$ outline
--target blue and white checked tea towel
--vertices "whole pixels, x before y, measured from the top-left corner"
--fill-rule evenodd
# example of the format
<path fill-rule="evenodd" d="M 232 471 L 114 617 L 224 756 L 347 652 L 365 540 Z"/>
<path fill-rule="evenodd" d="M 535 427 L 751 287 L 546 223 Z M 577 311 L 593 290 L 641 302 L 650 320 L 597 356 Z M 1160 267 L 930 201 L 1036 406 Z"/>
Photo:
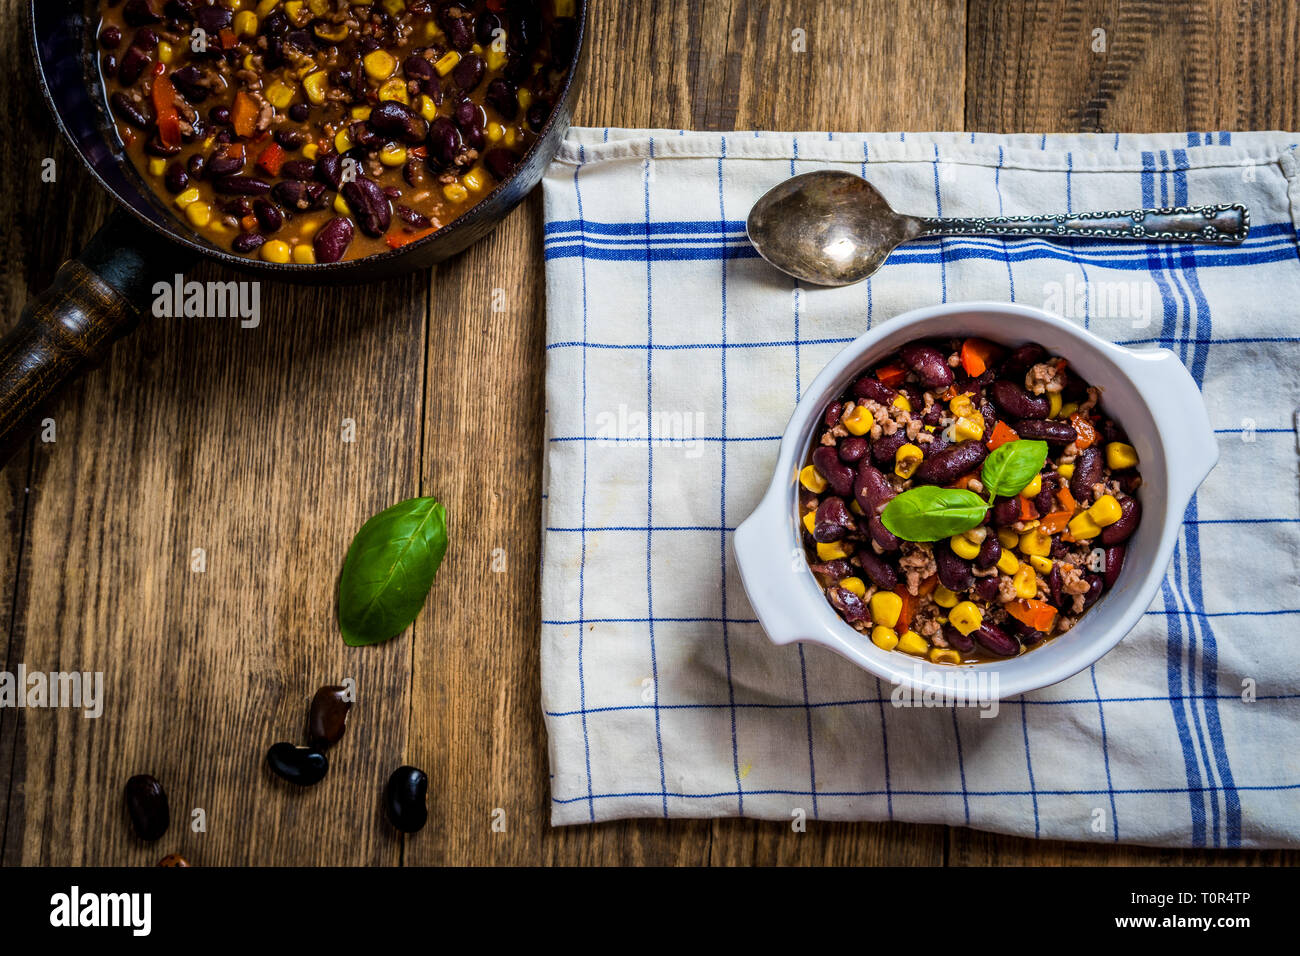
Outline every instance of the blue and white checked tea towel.
<path fill-rule="evenodd" d="M 859 819 L 949 823 L 1043 838 L 1185 846 L 1300 846 L 1300 502 L 1293 411 L 1300 403 L 1300 262 L 1297 232 L 1300 171 L 1291 133 L 1068 136 L 957 134 L 782 134 L 574 129 L 545 178 L 548 428 L 542 600 L 542 698 L 549 739 L 554 824 L 643 816 Z M 1119 343 L 1174 349 L 1202 386 L 1223 456 L 1191 506 L 1161 594 L 1133 633 L 1094 667 L 1053 688 L 1007 701 L 993 720 L 973 709 L 892 707 L 887 686 L 823 649 L 769 645 L 747 604 L 730 549 L 731 532 L 759 501 L 795 400 L 827 360 L 862 331 L 916 306 L 994 298 L 1047 307 Z M 1023 214 L 1241 201 L 1251 208 L 1252 232 L 1240 248 L 961 238 L 915 242 L 898 250 L 869 282 L 841 289 L 803 288 L 757 259 L 743 232 L 752 201 L 786 176 L 828 166 L 867 175 L 900 210 L 923 215 Z"/>

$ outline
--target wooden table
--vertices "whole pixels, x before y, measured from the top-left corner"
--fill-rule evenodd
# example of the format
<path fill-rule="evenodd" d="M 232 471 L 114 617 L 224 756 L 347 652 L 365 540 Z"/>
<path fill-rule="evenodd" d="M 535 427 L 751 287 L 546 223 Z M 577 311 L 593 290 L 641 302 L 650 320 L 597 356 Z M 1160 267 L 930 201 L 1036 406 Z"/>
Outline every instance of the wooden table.
<path fill-rule="evenodd" d="M 542 468 L 544 331 L 539 196 L 537 192 L 487 240 L 436 270 L 373 286 L 318 291 L 263 282 L 261 326 L 248 330 L 229 320 L 152 320 L 58 407 L 55 443 L 36 443 L 0 473 L 0 607 L 7 669 L 104 671 L 108 705 L 98 721 L 67 710 L 0 710 L 0 860 L 7 864 L 149 864 L 174 851 L 198 864 L 673 863 L 689 864 L 1282 863 L 1297 854 L 1192 852 L 1037 842 L 942 826 L 813 824 L 805 834 L 754 820 L 639 821 L 552 830 L 538 676 L 538 536 Z M 1300 15 L 1286 0 L 1090 0 L 1083 2 L 736 0 L 595 0 L 590 73 L 576 110 L 579 124 L 708 129 L 1070 131 L 1298 128 Z M 10 69 L 0 79 L 5 121 L 22 132 L 1 138 L 4 304 L 10 317 L 105 216 L 109 206 L 59 138 L 30 77 Z M 440 497 L 453 517 L 453 546 L 414 630 L 378 648 L 345 648 L 334 620 L 333 590 L 346 545 L 366 516 L 416 493 Z M 325 782 L 295 793 L 261 767 L 270 742 L 298 738 L 307 699 L 319 684 L 355 677 L 361 697 Z M 430 824 L 416 838 L 400 839 L 380 816 L 378 796 L 389 770 L 408 761 L 431 774 Z M 130 835 L 120 796 L 126 777 L 152 771 L 170 790 L 174 825 L 163 841 L 147 847 Z M 21 30 L 7 29 L 0 40 L 8 64 L 27 61 Z M 42 158 L 56 159 L 57 183 L 41 182 Z M 20 0 L 0 0 L 7 22 L 21 18 Z M 193 807 L 206 811 L 206 833 L 190 830 Z M 506 574 L 488 573 L 496 548 L 504 549 Z M 206 571 L 191 570 L 196 548 L 206 552 Z M 208 265 L 195 278 L 221 277 Z"/>

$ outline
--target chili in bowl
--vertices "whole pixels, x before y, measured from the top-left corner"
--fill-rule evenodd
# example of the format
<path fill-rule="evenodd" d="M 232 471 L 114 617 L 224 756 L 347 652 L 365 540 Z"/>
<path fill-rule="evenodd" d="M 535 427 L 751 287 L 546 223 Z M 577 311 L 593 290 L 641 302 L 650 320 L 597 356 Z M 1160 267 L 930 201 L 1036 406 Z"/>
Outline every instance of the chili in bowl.
<path fill-rule="evenodd" d="M 1114 345 L 1065 320 L 1037 309 L 1002 303 L 962 303 L 917 310 L 888 321 L 844 349 L 805 391 L 782 438 L 774 476 L 757 507 L 733 534 L 736 557 L 749 602 L 770 639 L 779 644 L 805 642 L 824 645 L 885 680 L 923 690 L 958 670 L 995 676 L 998 697 L 1012 696 L 1063 680 L 1096 661 L 1136 625 L 1159 589 L 1189 500 L 1217 460 L 1218 447 L 1196 384 L 1177 357 L 1165 349 L 1135 351 Z M 961 362 L 961 344 L 981 352 L 986 367 L 974 376 Z M 1124 550 L 1107 577 L 1105 531 Z M 1087 427 L 1096 433 L 1087 449 L 1078 448 L 1078 434 Z M 919 502 L 906 500 L 913 490 L 932 500 Z"/>

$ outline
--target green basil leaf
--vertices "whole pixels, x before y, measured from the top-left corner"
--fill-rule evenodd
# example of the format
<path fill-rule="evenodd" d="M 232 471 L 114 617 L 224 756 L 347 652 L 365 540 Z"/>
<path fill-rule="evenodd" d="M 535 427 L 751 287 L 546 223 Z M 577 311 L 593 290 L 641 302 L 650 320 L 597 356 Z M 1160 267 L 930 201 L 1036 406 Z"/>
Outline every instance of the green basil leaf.
<path fill-rule="evenodd" d="M 887 529 L 901 539 L 916 542 L 937 541 L 968 530 L 983 522 L 988 506 L 985 501 L 973 492 L 963 489 L 951 489 L 932 486 L 920 486 L 908 490 L 893 498 L 881 514 L 881 520 Z"/>
<path fill-rule="evenodd" d="M 1014 497 L 1020 493 L 1041 470 L 1047 460 L 1048 448 L 1047 442 L 1034 440 L 1017 440 L 1003 444 L 988 455 L 983 466 L 981 477 L 985 490 L 990 496 Z"/>
<path fill-rule="evenodd" d="M 404 500 L 370 518 L 355 535 L 347 554 L 339 581 L 338 616 L 344 642 L 352 647 L 381 643 L 404 631 L 415 619 L 423 605 L 448 546 L 445 507 L 431 497 Z"/>

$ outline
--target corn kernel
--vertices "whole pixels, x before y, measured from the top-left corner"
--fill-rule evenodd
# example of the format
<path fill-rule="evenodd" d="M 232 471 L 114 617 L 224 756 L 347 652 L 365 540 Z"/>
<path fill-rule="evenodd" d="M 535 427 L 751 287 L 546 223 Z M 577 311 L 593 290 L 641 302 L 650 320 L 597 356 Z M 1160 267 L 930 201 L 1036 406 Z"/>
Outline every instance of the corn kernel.
<path fill-rule="evenodd" d="M 1061 477 L 1068 479 L 1072 477 L 1075 467 L 1074 463 L 1066 463 L 1058 466 L 1058 471 Z"/>
<path fill-rule="evenodd" d="M 289 263 L 291 256 L 291 249 L 286 242 L 279 240 L 272 240 L 263 244 L 260 250 L 261 258 L 268 262 L 279 263 Z"/>
<path fill-rule="evenodd" d="M 437 116 L 437 107 L 432 98 L 425 94 L 421 94 L 417 102 L 417 108 L 423 118 L 427 121 L 432 122 Z"/>
<path fill-rule="evenodd" d="M 954 436 L 959 441 L 973 440 L 978 441 L 984 437 L 985 423 L 982 414 L 976 411 L 969 417 L 959 418 L 954 424 Z"/>
<path fill-rule="evenodd" d="M 807 465 L 800 471 L 799 478 L 800 483 L 809 491 L 815 494 L 820 494 L 826 490 L 827 483 L 813 465 Z"/>
<path fill-rule="evenodd" d="M 383 83 L 378 92 L 379 101 L 396 101 L 405 105 L 410 101 L 405 81 L 400 77 L 395 77 Z"/>
<path fill-rule="evenodd" d="M 1004 548 L 1001 553 L 997 562 L 997 567 L 1003 574 L 1014 575 L 1020 569 L 1020 562 L 1012 551 Z"/>
<path fill-rule="evenodd" d="M 318 16 L 322 16 L 329 10 L 330 0 L 307 0 L 307 5 L 312 14 Z"/>
<path fill-rule="evenodd" d="M 162 176 L 166 169 L 166 160 L 159 157 L 154 157 L 149 159 L 148 164 L 148 170 L 151 175 L 156 176 Z"/>
<path fill-rule="evenodd" d="M 276 8 L 280 4 L 280 0 L 259 0 L 256 10 L 259 17 L 265 17 Z"/>
<path fill-rule="evenodd" d="M 871 639 L 874 644 L 884 650 L 892 650 L 896 648 L 899 642 L 899 636 L 892 628 L 883 626 L 877 626 L 872 629 L 871 635 Z"/>
<path fill-rule="evenodd" d="M 1050 555 L 1052 543 L 1052 537 L 1038 528 L 1034 528 L 1021 533 L 1019 541 L 1019 549 L 1027 556 L 1041 556 L 1045 557 Z"/>
<path fill-rule="evenodd" d="M 973 560 L 979 553 L 982 547 L 978 544 L 975 544 L 963 535 L 960 534 L 952 536 L 949 540 L 949 544 L 951 549 L 957 556 L 966 560 Z"/>
<path fill-rule="evenodd" d="M 953 648 L 930 647 L 928 655 L 931 662 L 935 663 L 950 664 L 959 664 L 962 662 L 960 654 Z"/>
<path fill-rule="evenodd" d="M 316 70 L 303 78 L 302 83 L 305 94 L 310 102 L 315 105 L 323 105 L 326 100 L 328 74 L 322 70 Z"/>
<path fill-rule="evenodd" d="M 442 190 L 445 197 L 452 202 L 462 202 L 468 198 L 468 192 L 462 184 L 453 182 L 445 185 Z"/>
<path fill-rule="evenodd" d="M 511 147 L 515 146 L 518 138 L 516 127 L 512 126 L 505 129 L 504 136 L 504 142 L 506 146 Z"/>
<path fill-rule="evenodd" d="M 847 558 L 852 554 L 848 545 L 842 541 L 834 542 L 816 542 L 816 550 L 819 560 L 823 562 Z"/>
<path fill-rule="evenodd" d="M 872 595 L 869 604 L 871 616 L 873 623 L 892 628 L 897 625 L 902 608 L 902 600 L 898 595 L 890 591 L 879 591 Z"/>
<path fill-rule="evenodd" d="M 968 635 L 977 630 L 982 624 L 982 613 L 976 605 L 969 601 L 963 601 L 956 605 L 949 613 L 949 621 L 962 635 Z"/>
<path fill-rule="evenodd" d="M 556 0 L 555 5 L 555 17 L 570 17 L 574 16 L 575 6 L 574 0 Z"/>
<path fill-rule="evenodd" d="M 485 183 L 481 171 L 477 169 L 473 169 L 462 176 L 462 181 L 466 188 L 473 192 L 478 192 L 484 187 Z"/>
<path fill-rule="evenodd" d="M 333 203 L 334 210 L 341 216 L 350 216 L 352 211 L 344 199 L 341 193 L 335 195 Z"/>
<path fill-rule="evenodd" d="M 249 10 L 242 10 L 234 15 L 232 27 L 237 37 L 248 37 L 256 35 L 259 25 L 257 13 Z"/>
<path fill-rule="evenodd" d="M 192 187 L 182 192 L 175 197 L 174 202 L 177 206 L 183 209 L 186 208 L 200 198 L 200 194 L 198 189 Z"/>
<path fill-rule="evenodd" d="M 896 453 L 896 461 L 894 469 L 894 473 L 901 478 L 909 479 L 918 468 L 924 456 L 922 450 L 914 444 L 908 443 L 901 446 Z"/>
<path fill-rule="evenodd" d="M 346 23 L 330 24 L 325 21 L 319 21 L 313 25 L 313 31 L 317 37 L 331 43 L 337 43 L 347 38 L 348 30 Z"/>
<path fill-rule="evenodd" d="M 380 162 L 384 165 L 390 167 L 395 167 L 402 166 L 406 161 L 408 156 L 408 152 L 406 148 L 394 143 L 388 143 L 380 151 L 379 156 Z"/>
<path fill-rule="evenodd" d="M 1074 402 L 1070 402 L 1063 405 L 1060 410 L 1059 417 L 1066 420 L 1078 410 L 1078 403 Z"/>
<path fill-rule="evenodd" d="M 1042 486 L 1042 478 L 1041 473 L 1035 476 L 1019 493 L 1031 499 L 1036 496 L 1041 492 Z"/>
<path fill-rule="evenodd" d="M 897 649 L 906 653 L 918 656 L 923 656 L 927 654 L 929 647 L 928 642 L 916 632 L 909 630 L 898 639 Z"/>
<path fill-rule="evenodd" d="M 446 76 L 459 63 L 460 55 L 457 51 L 452 50 L 446 53 L 434 63 L 434 67 L 440 76 Z"/>
<path fill-rule="evenodd" d="M 383 0 L 382 4 L 385 11 L 394 17 L 399 16 L 405 9 L 405 0 Z"/>
<path fill-rule="evenodd" d="M 255 62 L 252 53 L 246 54 L 241 62 L 244 69 L 250 71 L 256 71 L 256 62 Z"/>
<path fill-rule="evenodd" d="M 369 105 L 353 106 L 349 111 L 350 119 L 362 121 L 369 119 L 372 109 Z"/>
<path fill-rule="evenodd" d="M 1115 523 L 1122 515 L 1121 505 L 1113 495 L 1106 494 L 1099 497 L 1095 503 L 1087 510 L 1087 514 L 1097 526 L 1103 528 Z"/>
<path fill-rule="evenodd" d="M 495 42 L 489 46 L 485 56 L 486 66 L 489 71 L 498 71 L 506 64 L 506 55 L 504 50 L 498 50 Z"/>
<path fill-rule="evenodd" d="M 1036 572 L 1032 566 L 1025 564 L 1013 577 L 1013 585 L 1016 593 L 1020 598 L 1029 599 L 1036 597 L 1038 588 Z"/>
<path fill-rule="evenodd" d="M 1113 470 L 1119 470 L 1136 466 L 1138 462 L 1138 457 L 1135 449 L 1131 445 L 1120 442 L 1112 442 L 1107 444 L 1105 451 L 1107 465 Z"/>
<path fill-rule="evenodd" d="M 157 50 L 159 59 L 161 63 L 166 64 L 172 63 L 175 57 L 175 49 L 172 44 L 165 41 L 160 41 Z"/>
<path fill-rule="evenodd" d="M 850 512 L 860 517 L 864 513 L 861 507 L 855 499 L 849 502 L 849 508 Z"/>
<path fill-rule="evenodd" d="M 1035 570 L 1044 574 L 1050 574 L 1053 566 L 1053 562 L 1050 558 L 1036 555 L 1029 557 L 1029 563 Z"/>
<path fill-rule="evenodd" d="M 1048 418 L 1058 418 L 1062 407 L 1062 400 L 1060 392 L 1048 392 L 1049 408 Z"/>
<path fill-rule="evenodd" d="M 864 582 L 858 577 L 848 577 L 843 579 L 839 582 L 839 586 L 855 594 L 860 598 L 864 598 L 866 593 L 866 587 Z"/>
<path fill-rule="evenodd" d="M 809 534 L 813 534 L 815 527 L 815 523 L 816 513 L 814 509 L 806 512 L 801 520 L 803 525 Z"/>
<path fill-rule="evenodd" d="M 265 94 L 268 101 L 278 110 L 285 110 L 291 103 L 294 96 L 293 88 L 277 79 L 266 87 Z"/>
<path fill-rule="evenodd" d="M 495 143 L 501 141 L 505 132 L 505 128 L 499 123 L 493 122 L 488 124 L 486 131 L 486 137 L 489 142 Z"/>
<path fill-rule="evenodd" d="M 1004 549 L 1012 549 L 1018 547 L 1020 538 L 1018 533 L 1009 528 L 999 528 L 997 534 L 999 542 Z"/>
<path fill-rule="evenodd" d="M 185 207 L 185 212 L 188 219 L 195 227 L 201 228 L 206 226 L 212 221 L 212 210 L 210 205 L 205 202 L 197 201 L 189 204 Z"/>
<path fill-rule="evenodd" d="M 349 151 L 353 145 L 349 135 L 348 130 L 345 128 L 338 131 L 334 139 L 334 145 L 336 153 L 343 154 Z"/>
<path fill-rule="evenodd" d="M 896 407 L 908 412 L 909 412 L 913 409 L 909 400 L 905 395 L 900 393 L 896 397 L 892 403 L 893 407 Z"/>
<path fill-rule="evenodd" d="M 933 593 L 933 599 L 935 603 L 942 607 L 947 608 L 955 607 L 958 602 L 958 598 L 956 594 L 942 584 L 938 584 Z"/>
<path fill-rule="evenodd" d="M 295 263 L 302 264 L 312 264 L 316 261 L 313 246 L 308 243 L 301 243 L 293 247 L 292 254 L 292 258 Z"/>
<path fill-rule="evenodd" d="M 971 400 L 972 393 L 963 393 L 950 400 L 949 404 L 949 408 L 953 415 L 959 418 L 966 417 L 970 417 L 976 410 Z"/>
<path fill-rule="evenodd" d="M 289 19 L 297 25 L 302 25 L 304 16 L 303 4 L 302 0 L 287 0 L 284 5 L 284 10 Z"/>
<path fill-rule="evenodd" d="M 840 420 L 849 432 L 856 436 L 861 436 L 869 432 L 874 425 L 874 418 L 869 410 L 863 405 L 855 405 L 853 409 Z"/>
<path fill-rule="evenodd" d="M 521 87 L 517 93 L 517 100 L 521 109 L 526 111 L 532 102 L 532 93 L 525 87 Z"/>
<path fill-rule="evenodd" d="M 1101 533 L 1101 528 L 1091 517 L 1087 512 L 1082 512 L 1074 517 L 1068 524 L 1068 530 L 1075 539 L 1080 541 L 1094 538 Z"/>
<path fill-rule="evenodd" d="M 393 73 L 397 65 L 395 57 L 382 48 L 367 53 L 363 58 L 364 71 L 369 78 L 377 83 L 387 80 Z"/>

